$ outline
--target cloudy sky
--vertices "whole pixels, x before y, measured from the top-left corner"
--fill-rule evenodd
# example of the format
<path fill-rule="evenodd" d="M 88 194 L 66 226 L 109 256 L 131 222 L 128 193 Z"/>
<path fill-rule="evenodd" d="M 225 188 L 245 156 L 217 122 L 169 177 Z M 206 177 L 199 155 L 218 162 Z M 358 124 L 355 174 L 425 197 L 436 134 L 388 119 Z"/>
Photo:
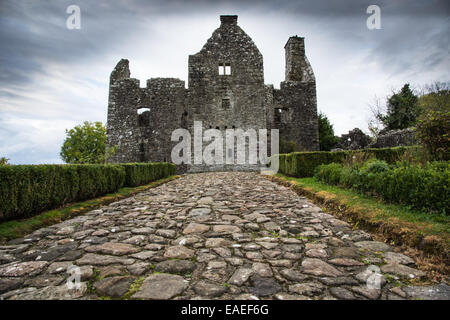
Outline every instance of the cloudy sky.
<path fill-rule="evenodd" d="M 86 120 L 106 122 L 109 74 L 121 58 L 129 58 L 132 77 L 140 79 L 143 87 L 146 79 L 154 77 L 175 77 L 187 81 L 188 55 L 198 52 L 220 23 L 219 14 L 237 14 L 239 24 L 255 42 L 264 56 L 265 82 L 279 88 L 280 82 L 284 80 L 284 44 L 290 36 L 297 35 L 305 37 L 307 55 L 315 73 L 317 84 L 318 108 L 326 114 L 333 123 L 337 136 L 357 127 L 367 131 L 368 106 L 376 96 L 382 98 L 406 82 L 417 88 L 433 81 L 450 81 L 449 35 L 450 31 L 449 2 L 445 0 L 411 1 L 403 0 L 387 1 L 359 0 L 311 1 L 291 0 L 287 1 L 203 0 L 184 1 L 180 0 L 108 0 L 74 1 L 0 0 L 0 156 L 6 156 L 13 164 L 61 163 L 59 152 L 66 130 Z M 366 25 L 367 7 L 376 3 L 381 9 L 381 30 L 369 30 Z M 66 28 L 67 7 L 74 4 L 81 8 L 81 30 L 70 30 Z"/>

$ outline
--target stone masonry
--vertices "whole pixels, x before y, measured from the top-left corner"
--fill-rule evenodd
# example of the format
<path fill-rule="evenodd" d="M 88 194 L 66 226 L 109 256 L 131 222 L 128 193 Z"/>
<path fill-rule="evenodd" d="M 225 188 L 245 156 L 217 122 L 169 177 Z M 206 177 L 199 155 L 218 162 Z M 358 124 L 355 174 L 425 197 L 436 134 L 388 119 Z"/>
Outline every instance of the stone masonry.
<path fill-rule="evenodd" d="M 107 129 L 107 143 L 109 147 L 117 146 L 116 154 L 109 161 L 114 162 L 170 161 L 172 148 L 178 142 L 171 142 L 171 132 L 177 128 L 186 128 L 193 134 L 194 121 L 202 121 L 203 130 L 214 129 L 220 130 L 225 137 L 225 130 L 239 128 L 245 131 L 252 129 L 279 129 L 281 139 L 295 142 L 298 150 L 318 150 L 318 130 L 315 76 L 305 54 L 304 37 L 290 37 L 285 46 L 285 56 L 286 62 L 285 79 L 278 89 L 264 83 L 263 57 L 251 38 L 237 25 L 237 16 L 220 16 L 221 23 L 199 52 L 189 56 L 188 89 L 182 80 L 170 78 L 158 78 L 148 79 L 146 88 L 140 88 L 139 80 L 130 78 L 129 61 L 124 59 L 119 62 L 111 74 L 110 81 Z M 193 165 L 186 168 L 191 171 L 253 170 L 259 167 L 247 163 L 242 167 L 219 165 L 207 166 Z"/>
<path fill-rule="evenodd" d="M 415 261 L 394 247 L 374 240 L 371 235 L 336 218 L 287 188 L 274 183 L 254 172 L 209 172 L 187 175 L 157 187 L 57 224 L 40 229 L 24 237 L 0 246 L 0 300 L 45 299 L 98 299 L 108 297 L 114 299 L 270 299 L 293 300 L 366 299 L 438 299 L 449 300 L 450 288 L 445 282 L 432 284 L 426 274 L 415 266 Z M 79 288 L 69 288 L 66 282 L 72 278 L 68 270 L 79 270 Z"/>

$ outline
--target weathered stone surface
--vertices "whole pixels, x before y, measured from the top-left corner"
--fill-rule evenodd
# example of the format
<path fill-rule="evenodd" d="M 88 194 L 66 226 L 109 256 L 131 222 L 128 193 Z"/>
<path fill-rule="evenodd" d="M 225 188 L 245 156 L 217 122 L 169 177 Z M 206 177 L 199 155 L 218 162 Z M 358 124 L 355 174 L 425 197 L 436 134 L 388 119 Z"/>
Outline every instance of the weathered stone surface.
<path fill-rule="evenodd" d="M 340 266 L 360 266 L 365 265 L 361 262 L 353 259 L 347 258 L 334 258 L 336 259 L 329 260 L 329 263 Z"/>
<path fill-rule="evenodd" d="M 249 288 L 250 292 L 259 297 L 270 296 L 281 291 L 282 289 L 280 285 L 274 279 L 270 278 L 263 278 L 259 276 L 252 276 L 251 279 L 252 286 L 250 287 Z"/>
<path fill-rule="evenodd" d="M 126 267 L 130 274 L 137 276 L 140 276 L 147 272 L 151 267 L 151 264 L 149 263 L 141 262 L 137 262 L 133 264 Z"/>
<path fill-rule="evenodd" d="M 408 278 L 420 278 L 425 276 L 425 273 L 421 271 L 404 265 L 393 263 L 390 264 L 382 265 L 381 270 L 383 272 L 388 273 Z"/>
<path fill-rule="evenodd" d="M 334 296 L 339 299 L 346 300 L 351 300 L 355 299 L 355 297 L 352 293 L 352 292 L 344 288 L 340 287 L 333 287 L 331 288 L 330 289 L 330 293 Z"/>
<path fill-rule="evenodd" d="M 379 298 L 381 294 L 381 290 L 373 288 L 370 288 L 366 286 L 362 286 L 358 287 L 352 287 L 352 291 L 365 297 L 372 300 L 375 300 Z"/>
<path fill-rule="evenodd" d="M 193 290 L 199 295 L 209 297 L 218 297 L 225 293 L 227 290 L 226 286 L 221 285 L 211 282 L 202 280 L 193 285 Z"/>
<path fill-rule="evenodd" d="M 195 223 L 191 223 L 183 230 L 183 234 L 200 234 L 205 232 L 209 230 L 209 226 L 202 224 Z"/>
<path fill-rule="evenodd" d="M 386 244 L 381 242 L 375 241 L 361 241 L 355 243 L 356 246 L 362 249 L 373 251 L 381 251 L 379 252 L 391 251 L 392 249 Z"/>
<path fill-rule="evenodd" d="M 64 273 L 67 272 L 68 268 L 73 265 L 72 262 L 53 262 L 47 269 L 47 273 L 52 274 Z"/>
<path fill-rule="evenodd" d="M 324 277 L 318 279 L 320 282 L 328 286 L 351 285 L 358 285 L 358 281 L 351 277 Z"/>
<path fill-rule="evenodd" d="M 168 260 L 157 263 L 155 266 L 155 271 L 169 273 L 183 274 L 190 273 L 194 270 L 196 266 L 193 262 L 186 260 Z"/>
<path fill-rule="evenodd" d="M 318 276 L 323 276 L 334 277 L 341 276 L 344 274 L 332 266 L 325 262 L 319 259 L 312 258 L 308 258 L 304 260 L 303 261 L 301 265 L 304 273 L 310 274 Z"/>
<path fill-rule="evenodd" d="M 308 277 L 308 276 L 304 274 L 303 275 L 300 271 L 293 269 L 282 269 L 280 273 L 282 276 L 291 281 L 297 282 L 301 282 L 309 278 Z"/>
<path fill-rule="evenodd" d="M 50 286 L 44 287 L 40 289 L 25 291 L 7 298 L 13 300 L 71 300 L 79 298 L 83 296 L 86 292 L 87 288 L 86 283 L 80 283 L 79 289 L 68 289 L 67 285 L 63 284 L 59 286 Z"/>
<path fill-rule="evenodd" d="M 111 265 L 104 267 L 100 267 L 98 268 L 100 277 L 103 278 L 114 276 L 118 276 L 123 275 L 124 271 L 125 270 L 123 266 Z"/>
<path fill-rule="evenodd" d="M 228 246 L 231 242 L 228 240 L 221 238 L 208 238 L 205 243 L 205 247 L 209 248 L 220 247 L 224 247 Z"/>
<path fill-rule="evenodd" d="M 165 229 L 158 229 L 160 230 L 156 230 L 155 234 L 166 238 L 175 238 L 176 234 L 176 232 L 175 230 Z"/>
<path fill-rule="evenodd" d="M 94 287 L 98 295 L 103 296 L 108 296 L 116 298 L 119 298 L 125 294 L 128 290 L 130 286 L 134 281 L 133 277 L 121 276 L 111 277 L 100 280 L 94 283 Z"/>
<path fill-rule="evenodd" d="M 207 208 L 195 208 L 191 210 L 188 216 L 191 217 L 201 217 L 209 215 L 211 213 L 211 209 Z"/>
<path fill-rule="evenodd" d="M 188 281 L 184 280 L 181 276 L 177 275 L 163 274 L 153 274 L 146 278 L 142 284 L 138 292 L 137 292 L 131 297 L 138 299 L 150 299 L 154 300 L 163 299 L 169 299 L 175 296 L 180 294 L 187 289 L 188 285 Z"/>
<path fill-rule="evenodd" d="M 313 258 L 326 258 L 328 256 L 327 252 L 323 249 L 311 249 L 306 252 L 306 256 Z"/>
<path fill-rule="evenodd" d="M 392 252 L 387 252 L 383 254 L 383 257 L 386 262 L 390 264 L 396 264 L 413 265 L 415 264 L 414 260 L 407 256 L 400 253 Z"/>
<path fill-rule="evenodd" d="M 251 275 L 253 274 L 253 270 L 252 269 L 244 268 L 238 268 L 229 280 L 230 285 L 231 284 L 234 284 L 240 286 L 246 282 L 250 276 Z"/>
<path fill-rule="evenodd" d="M 121 256 L 119 255 L 124 255 L 139 252 L 141 249 L 129 244 L 121 243 L 107 242 L 100 245 L 93 246 L 85 248 L 85 251 L 90 252 L 107 254 L 116 255 Z"/>
<path fill-rule="evenodd" d="M 0 278 L 0 294 L 1 294 L 5 292 L 10 291 L 17 289 L 21 286 L 24 281 L 23 279 L 19 279 L 15 278 L 11 279 L 12 278 Z"/>
<path fill-rule="evenodd" d="M 312 282 L 308 282 L 306 283 L 300 283 L 292 285 L 289 286 L 289 292 L 296 293 L 301 295 L 312 296 L 316 295 L 321 294 L 324 288 L 323 284 Z"/>
<path fill-rule="evenodd" d="M 237 233 L 241 232 L 240 228 L 238 226 L 226 225 L 217 225 L 213 227 L 213 231 L 215 232 L 227 234 L 233 233 Z"/>
<path fill-rule="evenodd" d="M 164 254 L 164 257 L 169 258 L 175 258 L 184 259 L 191 258 L 194 254 L 194 250 L 178 245 L 180 246 L 174 246 L 167 248 Z"/>
<path fill-rule="evenodd" d="M 442 283 L 437 285 L 431 286 L 408 286 L 403 288 L 409 298 L 427 300 L 450 300 L 450 286 L 445 283 Z"/>
<path fill-rule="evenodd" d="M 333 257 L 340 258 L 358 258 L 360 255 L 357 249 L 353 247 L 337 247 L 333 249 Z"/>
<path fill-rule="evenodd" d="M 112 264 L 122 264 L 127 265 L 131 264 L 136 260 L 127 258 L 112 256 L 102 255 L 90 253 L 86 253 L 83 257 L 76 261 L 77 266 L 78 265 L 85 265 L 104 266 Z"/>
<path fill-rule="evenodd" d="M 252 267 L 253 270 L 255 274 L 259 275 L 261 277 L 271 277 L 273 274 L 272 270 L 268 264 L 262 263 L 254 263 Z"/>
<path fill-rule="evenodd" d="M 27 275 L 29 276 L 34 275 L 41 272 L 49 263 L 45 261 L 31 261 L 29 262 L 23 262 L 15 263 L 11 265 L 0 268 L 0 277 L 19 277 Z"/>
<path fill-rule="evenodd" d="M 158 253 L 154 251 L 146 250 L 148 251 L 142 251 L 131 255 L 131 257 L 141 260 L 148 260 L 150 259 Z"/>

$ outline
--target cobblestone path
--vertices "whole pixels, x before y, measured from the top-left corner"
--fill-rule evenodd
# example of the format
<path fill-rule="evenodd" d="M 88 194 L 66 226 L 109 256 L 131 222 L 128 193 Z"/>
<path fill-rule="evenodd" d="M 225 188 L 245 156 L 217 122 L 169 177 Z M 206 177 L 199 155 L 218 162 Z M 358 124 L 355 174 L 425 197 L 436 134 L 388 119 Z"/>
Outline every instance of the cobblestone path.
<path fill-rule="evenodd" d="M 358 299 L 449 298 L 449 287 L 443 283 L 432 287 L 408 286 L 398 287 L 408 279 L 425 277 L 424 273 L 415 268 L 413 259 L 394 251 L 389 245 L 374 241 L 368 233 L 352 229 L 347 223 L 335 218 L 285 187 L 276 184 L 255 173 L 205 173 L 188 175 L 158 187 L 52 226 L 38 230 L 23 239 L 17 239 L 0 247 L 0 299 L 97 299 L 105 297 L 139 299 Z M 78 275 L 81 281 L 78 288 L 68 289 L 67 279 L 75 281 Z"/>

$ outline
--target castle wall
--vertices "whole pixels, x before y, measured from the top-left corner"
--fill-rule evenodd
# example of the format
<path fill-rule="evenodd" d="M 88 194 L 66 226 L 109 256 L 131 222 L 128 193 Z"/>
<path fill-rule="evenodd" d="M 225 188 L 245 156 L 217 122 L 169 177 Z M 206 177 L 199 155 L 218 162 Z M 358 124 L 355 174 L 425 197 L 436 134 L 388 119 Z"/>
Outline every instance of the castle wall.
<path fill-rule="evenodd" d="M 137 128 L 136 124 L 138 120 L 137 109 L 139 104 L 141 92 L 139 86 L 139 80 L 130 78 L 128 60 L 122 59 L 117 65 L 111 74 L 110 81 L 108 110 L 107 129 L 107 147 L 116 147 L 116 152 L 108 161 L 117 163 L 138 161 L 138 153 L 139 155 L 138 142 L 140 137 L 140 133 Z"/>
<path fill-rule="evenodd" d="M 185 107 L 185 100 L 186 92 L 184 82 L 178 79 L 168 78 L 156 78 L 147 80 L 147 88 L 140 88 L 140 81 L 129 77 L 128 60 L 121 60 L 111 74 L 107 128 L 107 147 L 117 146 L 116 152 L 108 161 L 113 162 L 137 162 L 160 161 L 170 161 L 171 150 L 174 144 L 170 141 L 172 131 L 180 127 L 182 117 Z"/>
<path fill-rule="evenodd" d="M 140 108 L 149 108 L 150 110 L 145 112 L 140 115 L 139 129 L 141 133 L 141 138 L 139 142 L 141 150 L 141 161 L 170 161 L 172 148 L 174 144 L 171 141 L 171 134 L 173 130 L 181 127 L 181 120 L 184 110 L 186 92 L 185 91 L 185 82 L 178 79 L 168 78 L 155 78 L 147 80 L 147 87 L 142 89 L 142 96 Z"/>
<path fill-rule="evenodd" d="M 186 90 L 184 81 L 171 78 L 155 78 L 147 80 L 146 88 L 140 88 L 139 80 L 130 78 L 128 60 L 122 59 L 111 73 L 108 110 L 107 139 L 108 147 L 116 146 L 117 150 L 109 162 L 129 162 L 170 161 L 172 148 L 179 142 L 171 142 L 171 133 L 178 128 L 187 128 L 192 134 L 192 152 L 194 152 L 194 121 L 202 121 L 203 131 L 210 129 L 219 129 L 223 137 L 223 163 L 231 150 L 226 149 L 226 130 L 238 128 L 244 131 L 251 129 L 258 133 L 260 129 L 280 129 L 280 138 L 289 141 L 294 141 L 299 150 L 319 150 L 315 78 L 311 67 L 305 55 L 303 38 L 291 37 L 285 47 L 286 62 L 285 79 L 278 90 L 271 85 L 264 85 L 263 57 L 252 40 L 237 24 L 237 16 L 221 16 L 221 24 L 198 53 L 189 56 L 189 86 Z M 243 148 L 246 152 L 246 163 L 242 165 L 218 165 L 194 164 L 194 154 L 191 160 L 192 165 L 180 167 L 191 172 L 229 170 L 259 170 L 260 164 L 249 164 L 248 143 Z M 233 152 L 236 157 L 239 151 L 235 145 Z M 268 144 L 270 149 L 270 133 L 268 134 Z M 203 149 L 210 143 L 204 141 Z"/>
<path fill-rule="evenodd" d="M 262 56 L 258 49 L 251 39 L 237 24 L 237 16 L 221 16 L 221 26 L 214 31 L 211 37 L 198 54 L 189 56 L 189 93 L 188 108 L 191 114 L 188 125 L 192 133 L 193 121 L 202 121 L 204 129 L 217 129 L 222 131 L 224 137 L 226 129 L 240 128 L 244 130 L 266 128 L 265 91 Z M 194 165 L 190 171 L 219 170 L 228 170 L 228 167 L 216 166 Z M 229 67 L 231 71 L 229 75 L 224 69 L 224 74 L 220 74 L 220 67 Z M 257 166 L 243 166 L 238 169 L 257 169 Z"/>
<path fill-rule="evenodd" d="M 286 44 L 285 49 L 286 68 L 285 69 L 285 81 L 280 83 L 280 90 L 274 90 L 274 124 L 280 131 L 280 139 L 295 142 L 297 149 L 304 151 L 312 151 L 319 150 L 318 124 L 316 90 L 316 84 L 313 71 L 305 54 L 304 39 L 296 36 L 290 38 Z"/>

